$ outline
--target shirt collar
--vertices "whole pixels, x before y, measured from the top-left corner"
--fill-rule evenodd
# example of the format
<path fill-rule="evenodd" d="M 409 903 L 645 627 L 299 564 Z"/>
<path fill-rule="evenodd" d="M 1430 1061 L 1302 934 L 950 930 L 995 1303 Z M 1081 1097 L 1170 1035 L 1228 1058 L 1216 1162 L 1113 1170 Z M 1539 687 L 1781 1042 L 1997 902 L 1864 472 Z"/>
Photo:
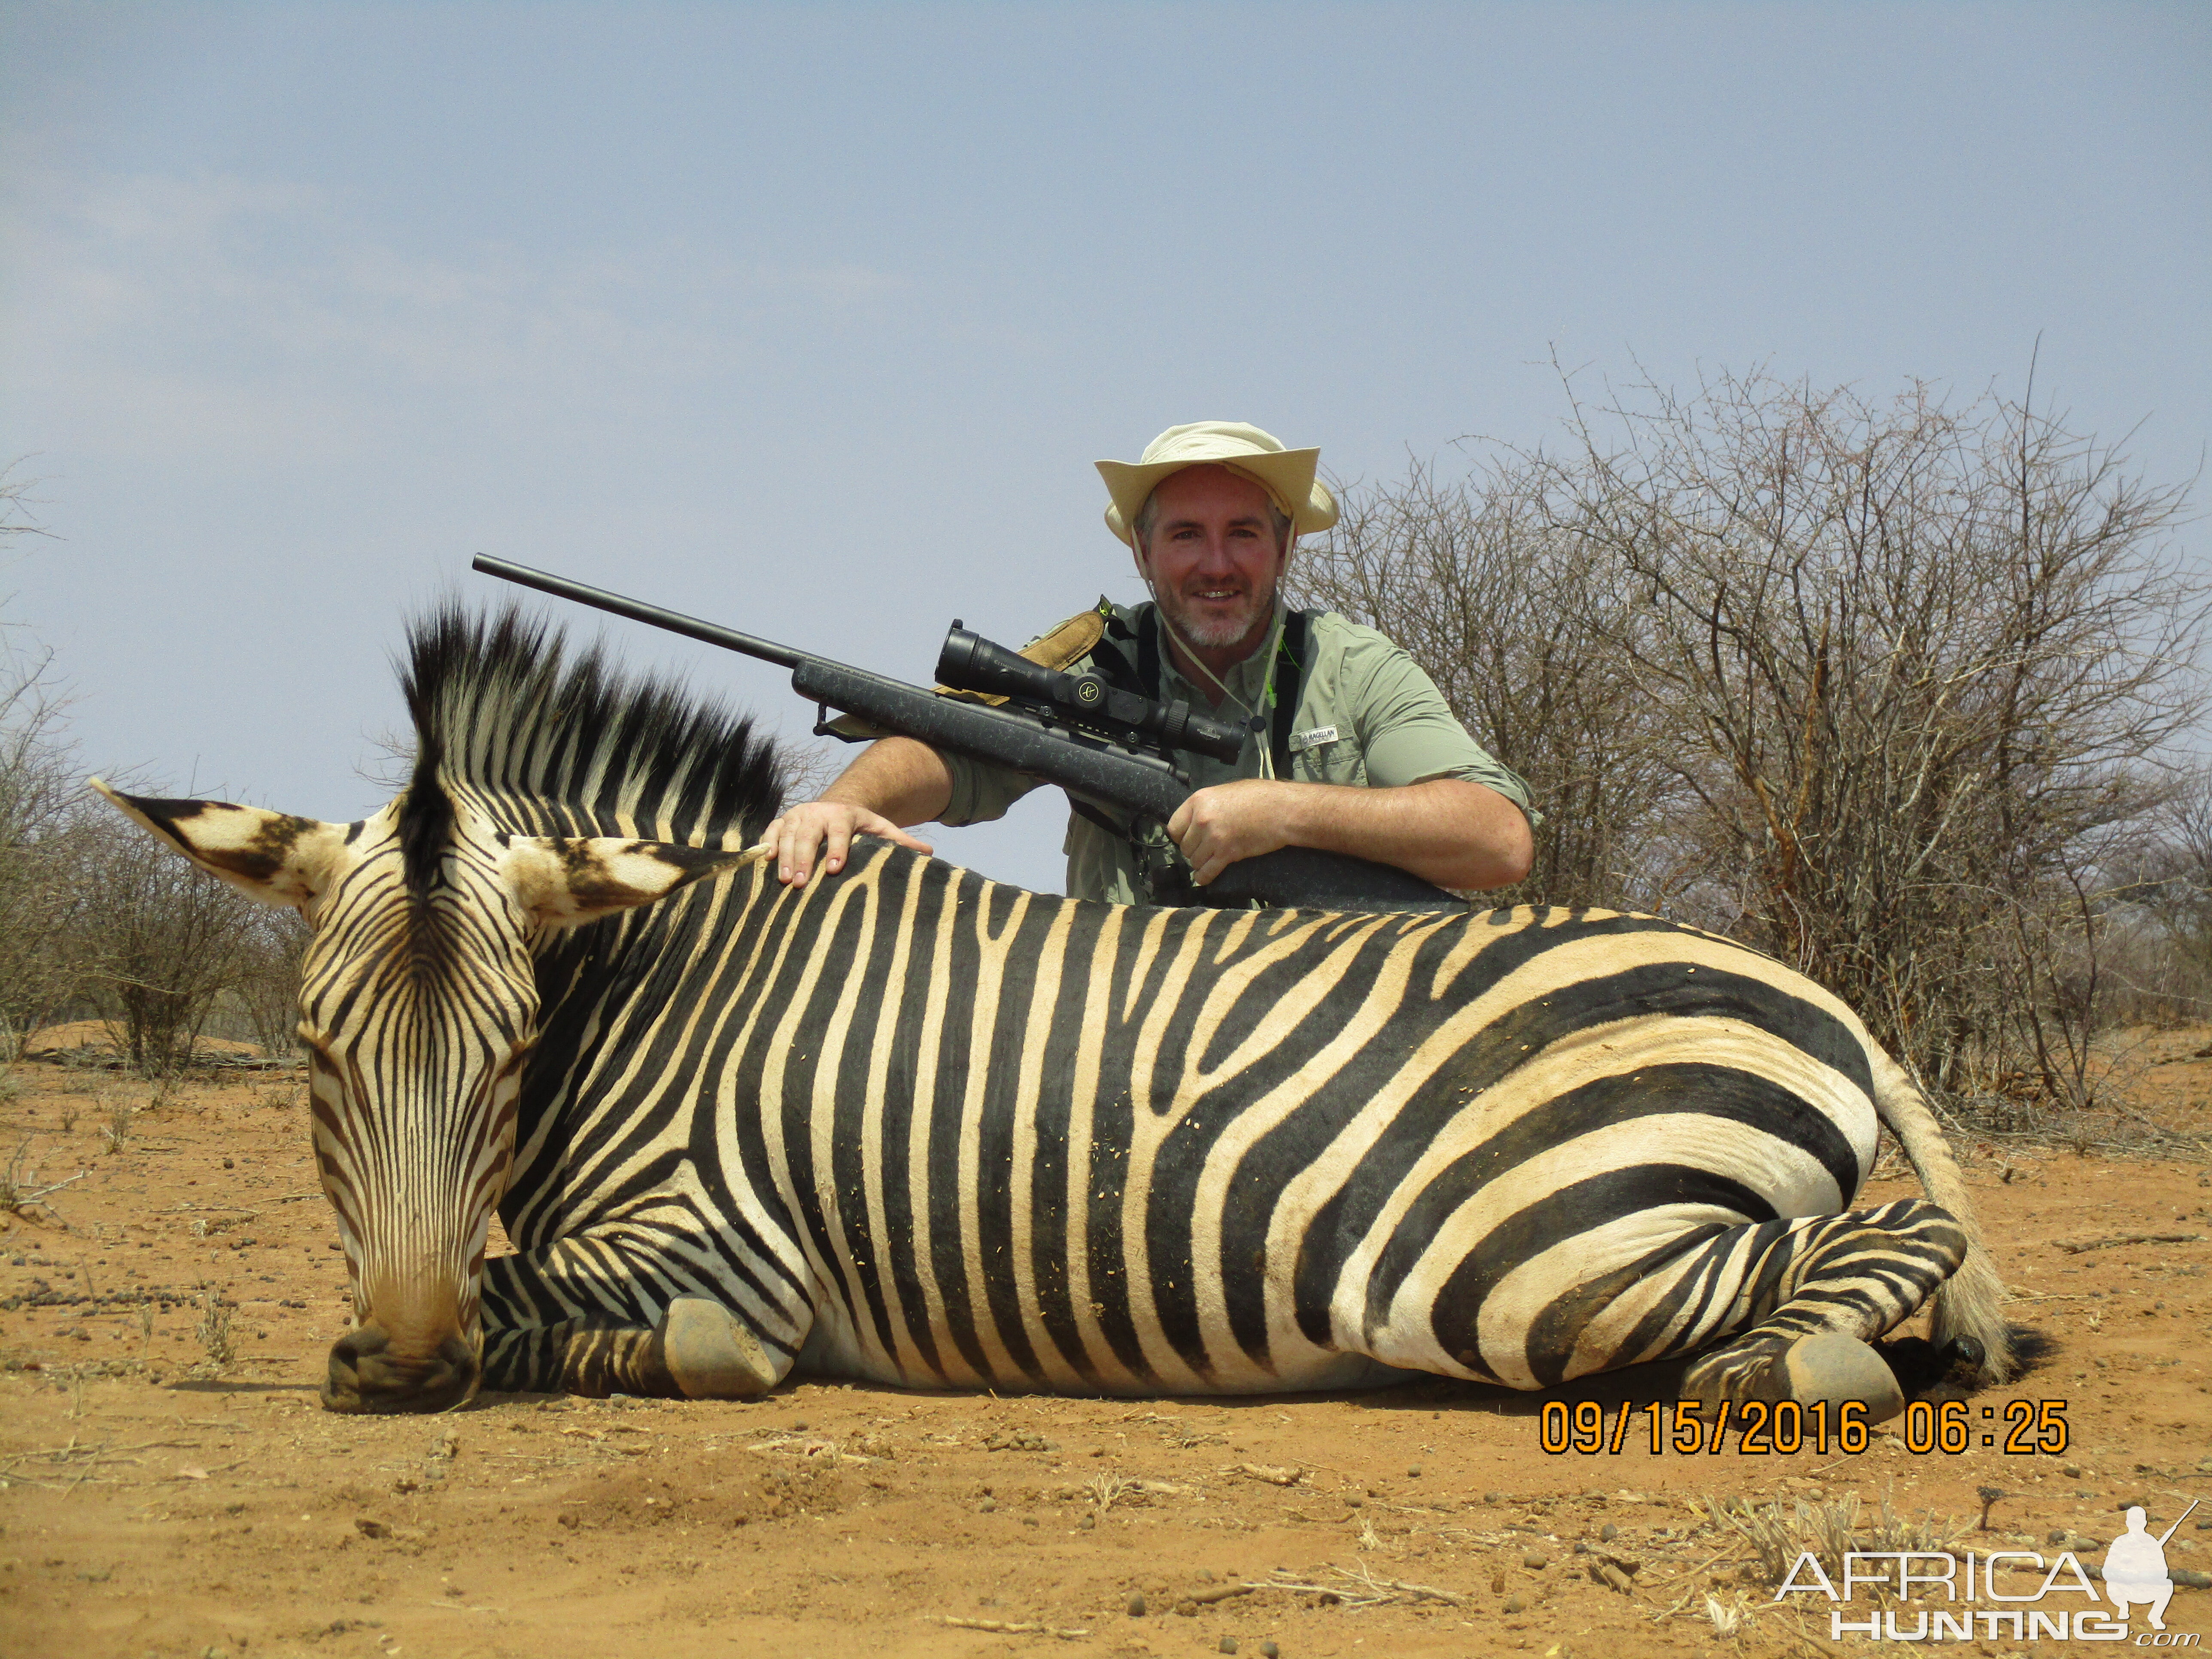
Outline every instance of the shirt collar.
<path fill-rule="evenodd" d="M 1285 612 L 1279 595 L 1274 605 L 1272 623 L 1261 646 L 1222 674 L 1222 683 L 1243 708 L 1224 704 L 1220 715 L 1234 720 L 1261 711 L 1267 688 L 1268 670 L 1279 647 Z M 1157 633 L 1166 700 L 1188 702 L 1202 709 L 1212 708 L 1214 687 L 1201 676 L 1196 682 L 1187 678 L 1177 666 L 1156 605 L 1150 620 Z"/>

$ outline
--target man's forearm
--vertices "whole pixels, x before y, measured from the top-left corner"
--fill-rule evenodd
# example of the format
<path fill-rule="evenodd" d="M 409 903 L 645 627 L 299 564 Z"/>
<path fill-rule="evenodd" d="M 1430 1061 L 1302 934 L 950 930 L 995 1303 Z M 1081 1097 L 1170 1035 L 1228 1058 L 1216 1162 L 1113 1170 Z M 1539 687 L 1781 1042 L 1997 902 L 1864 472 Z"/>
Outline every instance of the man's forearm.
<path fill-rule="evenodd" d="M 1484 786 L 1458 778 L 1440 778 L 1404 787 L 1376 788 L 1302 783 L 1287 784 L 1282 801 L 1286 842 L 1393 865 L 1442 886 L 1465 891 L 1510 885 L 1525 877 L 1533 861 L 1533 841 L 1527 817 L 1513 801 Z"/>
<path fill-rule="evenodd" d="M 819 797 L 820 800 L 863 807 L 905 827 L 935 819 L 951 803 L 951 775 L 935 750 L 921 742 L 894 736 L 872 743 Z"/>
<path fill-rule="evenodd" d="M 1533 842 L 1526 816 L 1511 800 L 1481 785 L 1452 777 L 1398 787 L 1372 788 L 1312 784 L 1295 785 L 1284 801 L 1290 812 L 1290 842 L 1391 864 L 1444 887 L 1479 890 L 1512 884 L 1525 876 L 1533 860 Z"/>

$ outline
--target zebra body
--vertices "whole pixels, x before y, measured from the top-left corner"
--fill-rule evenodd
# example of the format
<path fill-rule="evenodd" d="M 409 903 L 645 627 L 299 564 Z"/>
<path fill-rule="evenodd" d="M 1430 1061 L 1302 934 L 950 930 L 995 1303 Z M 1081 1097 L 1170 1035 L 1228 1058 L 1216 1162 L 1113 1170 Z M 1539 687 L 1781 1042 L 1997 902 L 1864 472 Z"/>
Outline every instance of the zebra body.
<path fill-rule="evenodd" d="M 425 757 L 407 798 L 344 836 L 338 876 L 309 908 L 318 942 L 374 933 L 348 916 L 447 904 L 482 961 L 453 963 L 463 991 L 400 988 L 384 949 L 388 1002 L 478 1057 L 441 1087 L 481 1102 L 448 1163 L 477 1172 L 455 1190 L 493 1192 L 517 1254 L 482 1261 L 482 1223 L 453 1231 L 465 1267 L 453 1316 L 491 1386 L 688 1394 L 757 1392 L 795 1370 L 908 1384 L 1137 1395 L 1333 1389 L 1425 1371 L 1528 1388 L 1689 1353 L 1694 1388 L 1716 1398 L 1822 1391 L 1788 1355 L 1814 1339 L 1876 1337 L 1936 1297 L 1937 1333 L 1972 1335 L 2001 1376 L 2004 1334 L 1956 1169 L 1919 1096 L 1848 1009 L 1802 976 L 1739 945 L 1652 918 L 1561 909 L 1390 916 L 1129 908 L 1032 895 L 877 843 L 840 875 L 787 890 L 745 843 L 764 819 L 757 765 L 717 782 L 690 735 L 622 729 L 640 694 L 527 638 L 447 621 L 414 666 Z M 307 1012 L 330 1184 L 359 1283 L 419 1206 L 375 1198 L 347 1160 L 347 1117 L 374 1104 L 331 1011 L 360 1018 L 364 946 L 310 956 Z M 333 1353 L 333 1404 L 406 1407 L 461 1386 L 462 1357 L 422 1383 L 428 1316 L 387 1316 L 373 1294 L 353 1352 Z M 132 801 L 125 808 L 240 884 L 271 882 L 222 851 L 269 828 Z M 1850 1211 L 1887 1123 L 1936 1200 Z"/>
<path fill-rule="evenodd" d="M 672 1296 L 701 1292 L 737 1305 L 783 1364 L 889 1382 L 1135 1394 L 1334 1388 L 1418 1370 L 1534 1388 L 1697 1346 L 1729 1325 L 1730 1299 L 1674 1294 L 1701 1258 L 1684 1240 L 1842 1212 L 1873 1164 L 1878 1085 L 1903 1083 L 1849 1012 L 1810 983 L 1736 945 L 1647 917 L 1530 909 L 1456 917 L 1152 910 L 1040 897 L 880 846 L 842 875 L 792 893 L 760 866 L 670 903 L 699 908 L 696 948 L 667 1001 L 713 1024 L 683 1034 L 643 1096 L 624 1073 L 664 1021 L 608 969 L 637 946 L 599 940 L 545 963 L 548 1023 L 599 1033 L 594 1072 L 526 1079 L 521 1157 L 505 1218 L 521 1254 L 492 1262 L 487 1311 L 518 1333 L 602 1312 L 648 1325 Z M 1561 1310 L 1594 1280 L 1643 1269 L 1586 1319 Z M 652 931 L 678 918 L 647 912 L 617 926 Z M 661 1132 L 624 1139 L 610 1114 Z M 609 1147 L 605 1161 L 569 1162 L 583 1144 Z"/>

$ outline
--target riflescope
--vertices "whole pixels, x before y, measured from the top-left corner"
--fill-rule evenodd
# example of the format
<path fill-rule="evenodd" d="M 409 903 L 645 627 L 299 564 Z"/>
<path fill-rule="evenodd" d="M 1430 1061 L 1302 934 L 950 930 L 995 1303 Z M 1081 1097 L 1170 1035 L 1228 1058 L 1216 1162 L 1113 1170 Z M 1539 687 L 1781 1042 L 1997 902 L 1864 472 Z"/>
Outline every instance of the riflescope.
<path fill-rule="evenodd" d="M 957 621 L 947 633 L 936 670 L 936 678 L 945 687 L 997 696 L 1051 709 L 1073 722 L 1119 738 L 1135 733 L 1171 748 L 1193 751 L 1232 765 L 1237 760 L 1249 731 L 1200 714 L 1187 703 L 1158 702 L 1114 688 L 1095 673 L 1070 674 L 1049 669 L 968 630 Z"/>

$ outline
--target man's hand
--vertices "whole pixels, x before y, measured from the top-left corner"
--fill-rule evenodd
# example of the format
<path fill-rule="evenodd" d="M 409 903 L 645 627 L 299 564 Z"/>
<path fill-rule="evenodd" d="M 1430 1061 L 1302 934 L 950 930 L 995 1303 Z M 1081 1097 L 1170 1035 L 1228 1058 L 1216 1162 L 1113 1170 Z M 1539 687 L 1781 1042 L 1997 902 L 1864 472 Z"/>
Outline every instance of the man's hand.
<path fill-rule="evenodd" d="M 1313 787 L 1279 781 L 1245 779 L 1200 789 L 1186 799 L 1167 823 L 1167 832 L 1191 865 L 1197 884 L 1206 885 L 1231 864 L 1269 853 L 1287 845 L 1298 791 Z"/>
<path fill-rule="evenodd" d="M 822 866 L 830 874 L 844 868 L 854 835 L 872 835 L 928 855 L 933 849 L 900 827 L 938 817 L 948 805 L 951 779 L 942 760 L 926 745 L 905 738 L 889 738 L 871 744 L 817 800 L 790 807 L 763 832 L 763 842 L 775 849 L 779 880 L 787 886 L 803 886 L 811 874 L 817 853 L 826 850 Z"/>
<path fill-rule="evenodd" d="M 817 853 L 823 852 L 822 865 L 825 873 L 836 873 L 844 867 L 854 835 L 877 836 L 928 855 L 934 849 L 878 813 L 864 807 L 836 801 L 818 800 L 795 805 L 766 827 L 762 840 L 775 849 L 779 881 L 792 887 L 804 886 L 812 871 Z"/>

